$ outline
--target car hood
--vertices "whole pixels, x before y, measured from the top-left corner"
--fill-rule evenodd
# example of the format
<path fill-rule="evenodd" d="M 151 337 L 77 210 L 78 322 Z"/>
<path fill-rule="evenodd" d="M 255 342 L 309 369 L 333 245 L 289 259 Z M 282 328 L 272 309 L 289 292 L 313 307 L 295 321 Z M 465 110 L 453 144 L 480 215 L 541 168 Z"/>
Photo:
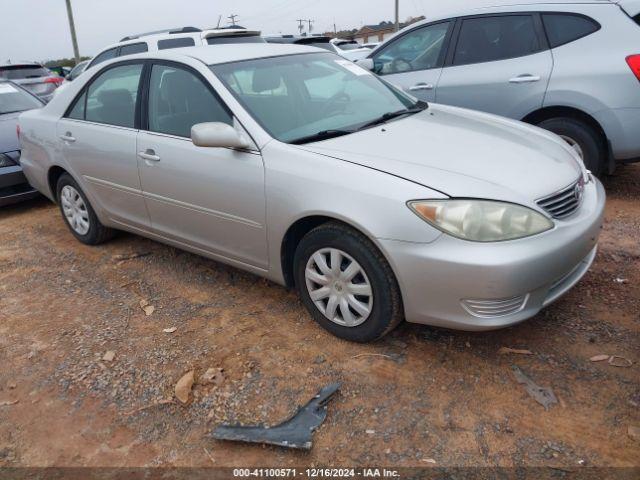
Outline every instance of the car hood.
<path fill-rule="evenodd" d="M 305 150 L 358 164 L 410 180 L 453 197 L 487 198 L 528 203 L 562 189 L 578 179 L 583 169 L 569 148 L 559 137 L 536 127 L 496 116 L 459 108 L 430 104 L 428 109 L 420 113 L 352 134 L 300 146 Z"/>
<path fill-rule="evenodd" d="M 19 143 L 16 131 L 16 127 L 18 122 L 18 116 L 23 112 L 15 112 L 17 113 L 4 114 L 0 114 L 0 153 L 19 150 Z"/>

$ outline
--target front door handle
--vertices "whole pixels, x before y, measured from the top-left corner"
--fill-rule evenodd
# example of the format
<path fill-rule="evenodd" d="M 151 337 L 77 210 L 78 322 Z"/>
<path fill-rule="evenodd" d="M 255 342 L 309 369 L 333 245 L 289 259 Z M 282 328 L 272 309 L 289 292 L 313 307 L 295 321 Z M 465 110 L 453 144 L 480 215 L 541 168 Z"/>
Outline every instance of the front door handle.
<path fill-rule="evenodd" d="M 422 82 L 423 83 L 418 83 L 410 87 L 409 88 L 409 92 L 410 91 L 433 90 L 434 86 L 434 85 L 430 83 L 426 83 Z"/>
<path fill-rule="evenodd" d="M 528 74 L 523 74 L 509 79 L 509 82 L 512 83 L 518 84 L 525 83 L 531 83 L 540 81 L 541 77 L 539 76 Z"/>
<path fill-rule="evenodd" d="M 156 155 L 154 150 L 152 149 L 148 149 L 145 151 L 138 152 L 138 156 L 143 159 L 147 161 L 158 162 L 160 161 L 160 156 Z"/>
<path fill-rule="evenodd" d="M 66 142 L 68 142 L 72 143 L 76 141 L 76 139 L 72 136 L 71 132 L 66 132 L 65 134 L 60 136 L 60 139 Z"/>

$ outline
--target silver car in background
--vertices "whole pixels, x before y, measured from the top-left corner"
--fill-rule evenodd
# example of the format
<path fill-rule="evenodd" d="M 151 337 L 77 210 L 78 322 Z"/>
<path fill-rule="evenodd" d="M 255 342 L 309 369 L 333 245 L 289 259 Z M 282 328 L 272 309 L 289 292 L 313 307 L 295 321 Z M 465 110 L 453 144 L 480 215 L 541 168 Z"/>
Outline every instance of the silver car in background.
<path fill-rule="evenodd" d="M 588 173 L 576 152 L 555 135 L 538 128 L 488 114 L 420 102 L 336 54 L 305 46 L 257 44 L 203 47 L 146 54 L 110 61 L 83 74 L 41 111 L 27 112 L 20 117 L 24 172 L 34 187 L 59 204 L 63 218 L 78 241 L 94 245 L 109 239 L 115 229 L 126 230 L 233 265 L 296 289 L 315 320 L 335 335 L 353 341 L 368 342 L 386 334 L 402 320 L 468 330 L 494 329 L 523 321 L 564 294 L 585 274 L 594 259 L 606 197 L 600 182 Z"/>
<path fill-rule="evenodd" d="M 23 87 L 47 102 L 52 98 L 56 89 L 60 86 L 64 79 L 41 65 L 36 63 L 8 63 L 0 64 L 0 80 L 9 80 Z"/>
<path fill-rule="evenodd" d="M 471 9 L 452 15 L 433 17 L 408 27 L 376 48 L 362 64 L 422 100 L 485 111 L 534 124 L 560 135 L 580 154 L 589 169 L 597 175 L 613 170 L 616 162 L 640 162 L 640 2 L 633 0 L 614 2 L 599 0 L 561 0 L 553 2 L 524 2 L 513 5 Z"/>

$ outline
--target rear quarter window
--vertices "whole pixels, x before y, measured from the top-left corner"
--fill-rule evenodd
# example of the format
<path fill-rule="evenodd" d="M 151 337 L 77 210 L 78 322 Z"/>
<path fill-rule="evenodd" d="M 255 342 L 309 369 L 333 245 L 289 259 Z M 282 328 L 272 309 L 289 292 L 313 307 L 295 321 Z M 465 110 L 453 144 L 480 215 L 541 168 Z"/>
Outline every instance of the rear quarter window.
<path fill-rule="evenodd" d="M 158 41 L 158 50 L 159 50 L 188 47 L 195 46 L 195 40 L 190 37 L 181 37 L 177 38 L 165 39 Z"/>
<path fill-rule="evenodd" d="M 544 26 L 551 48 L 554 48 L 574 41 L 589 35 L 599 30 L 601 26 L 594 20 L 582 15 L 566 13 L 552 14 L 543 13 L 542 18 Z"/>
<path fill-rule="evenodd" d="M 144 53 L 148 51 L 147 43 L 141 42 L 143 43 L 138 43 L 123 45 L 120 49 L 119 56 L 133 55 L 139 53 Z"/>

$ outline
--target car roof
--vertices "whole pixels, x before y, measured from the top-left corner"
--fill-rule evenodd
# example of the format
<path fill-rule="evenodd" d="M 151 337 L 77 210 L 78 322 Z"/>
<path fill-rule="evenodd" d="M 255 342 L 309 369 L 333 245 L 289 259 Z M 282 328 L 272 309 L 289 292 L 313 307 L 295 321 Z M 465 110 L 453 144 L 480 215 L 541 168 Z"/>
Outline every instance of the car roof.
<path fill-rule="evenodd" d="M 470 15 L 478 15 L 494 11 L 504 11 L 511 8 L 519 10 L 524 9 L 530 9 L 533 7 L 537 7 L 565 5 L 610 5 L 623 4 L 627 1 L 638 1 L 636 0 L 526 0 L 522 1 L 517 1 L 501 3 L 497 3 L 492 5 L 476 6 L 472 6 L 465 9 L 453 9 L 446 13 L 442 13 L 424 20 L 410 24 L 402 30 L 407 31 L 418 26 L 427 24 L 435 21 Z"/>
<path fill-rule="evenodd" d="M 280 56 L 311 53 L 331 53 L 326 50 L 315 47 L 293 44 L 252 43 L 254 44 L 232 44 L 201 46 L 181 48 L 179 49 L 165 50 L 162 54 L 155 52 L 141 55 L 141 57 L 158 58 L 157 57 L 178 59 L 186 57 L 190 57 L 198 60 L 208 65 L 220 64 L 248 60 Z"/>

